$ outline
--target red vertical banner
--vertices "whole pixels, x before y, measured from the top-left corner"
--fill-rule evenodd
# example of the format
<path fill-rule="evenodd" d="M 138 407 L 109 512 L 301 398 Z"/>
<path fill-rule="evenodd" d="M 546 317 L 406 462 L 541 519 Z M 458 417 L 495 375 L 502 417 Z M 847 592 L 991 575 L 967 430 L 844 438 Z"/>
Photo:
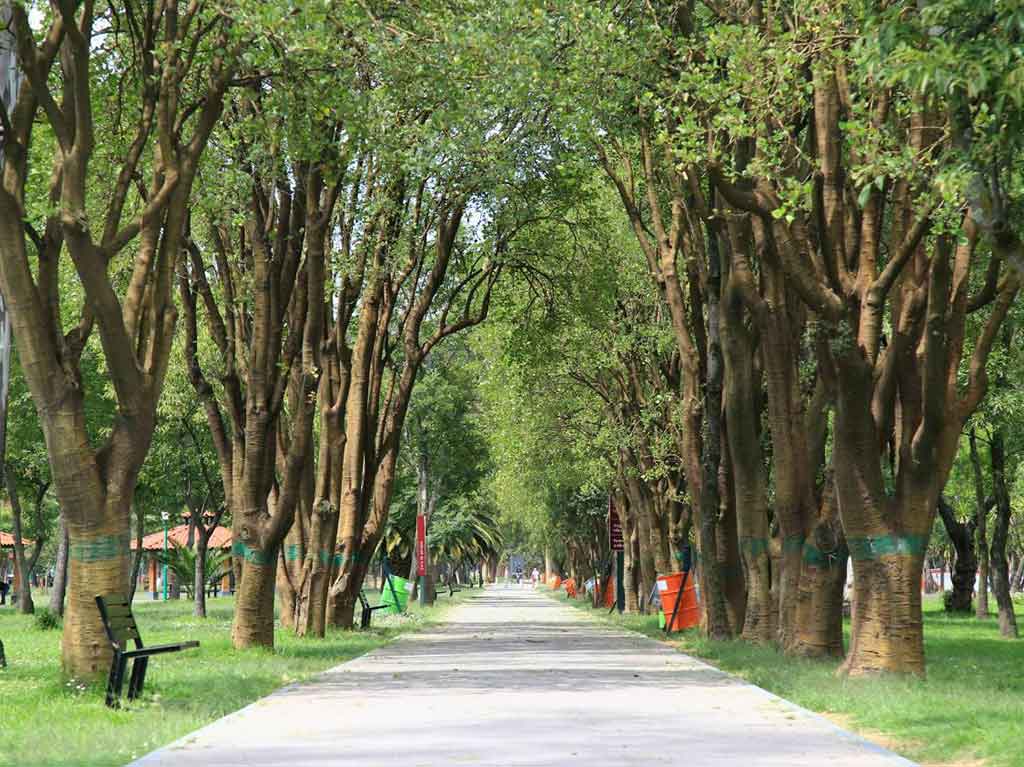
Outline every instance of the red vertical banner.
<path fill-rule="evenodd" d="M 609 499 L 608 525 L 609 531 L 609 541 L 611 551 L 616 552 L 624 551 L 624 543 L 620 517 L 610 497 Z"/>
<path fill-rule="evenodd" d="M 426 576 L 426 520 L 424 515 L 417 515 L 416 532 L 416 547 L 417 569 L 417 576 Z"/>

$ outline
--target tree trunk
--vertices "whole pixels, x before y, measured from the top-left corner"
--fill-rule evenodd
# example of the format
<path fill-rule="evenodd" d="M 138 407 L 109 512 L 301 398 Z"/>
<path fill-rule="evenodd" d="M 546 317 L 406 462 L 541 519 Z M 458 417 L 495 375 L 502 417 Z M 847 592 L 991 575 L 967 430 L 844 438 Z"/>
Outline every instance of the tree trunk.
<path fill-rule="evenodd" d="M 145 553 L 142 546 L 142 540 L 144 536 L 144 508 L 140 503 L 136 508 L 136 523 L 135 548 L 132 560 L 131 574 L 129 582 L 129 604 L 133 601 L 137 588 L 139 572 L 141 567 L 141 563 Z"/>
<path fill-rule="evenodd" d="M 921 610 L 920 576 L 923 565 L 923 553 L 896 553 L 873 556 L 866 548 L 852 550 L 854 574 L 853 603 L 851 619 L 851 647 L 843 668 L 852 675 L 881 672 L 924 674 L 923 625 Z"/>
<path fill-rule="evenodd" d="M 760 376 L 755 378 L 752 339 L 743 322 L 742 306 L 730 277 L 722 304 L 721 336 L 725 364 L 724 391 L 727 427 L 726 434 L 732 466 L 732 488 L 739 544 L 746 584 L 747 598 L 742 634 L 744 640 L 767 645 L 776 638 L 771 601 L 771 568 L 768 543 L 769 534 L 767 490 L 758 425 L 760 418 L 757 406 L 757 392 L 760 388 Z"/>
<path fill-rule="evenodd" d="M 68 519 L 69 550 L 69 567 L 62 647 L 63 666 L 66 673 L 78 679 L 100 679 L 109 672 L 112 652 L 96 607 L 95 598 L 97 594 L 126 594 L 131 564 L 126 524 L 128 510 L 113 510 L 108 506 L 104 511 L 81 516 L 79 520 Z"/>
<path fill-rule="evenodd" d="M 717 532 L 719 545 L 718 560 L 723 575 L 729 624 L 734 634 L 742 634 L 747 603 L 747 593 L 741 556 L 739 548 L 736 507 L 733 493 L 730 461 L 727 454 L 722 457 L 720 475 L 721 510 L 719 516 L 719 528 Z M 729 431 L 723 423 L 723 431 Z"/>
<path fill-rule="evenodd" d="M 60 511 L 58 525 L 58 546 L 56 554 L 55 570 L 52 590 L 50 596 L 50 611 L 56 615 L 63 616 L 68 568 L 68 536 L 63 511 Z"/>
<path fill-rule="evenodd" d="M 250 558 L 243 559 L 241 581 L 236 591 L 235 616 L 232 627 L 232 640 L 236 650 L 251 647 L 263 647 L 274 648 L 274 604 L 277 552 L 261 557 L 255 551 Z"/>
<path fill-rule="evenodd" d="M 635 535 L 636 525 L 635 514 L 621 493 L 615 496 L 615 505 L 619 512 L 622 524 L 624 572 L 623 581 L 624 579 L 625 602 L 624 609 L 626 613 L 636 613 L 639 609 L 638 595 L 635 588 L 635 569 L 639 566 L 634 557 L 633 540 Z M 602 605 L 598 594 L 598 606 Z"/>
<path fill-rule="evenodd" d="M 206 603 L 206 562 L 210 533 L 205 530 L 205 523 L 201 523 L 196 530 L 195 552 L 194 595 L 194 616 L 200 618 L 207 618 Z"/>
<path fill-rule="evenodd" d="M 5 467 L 0 466 L 3 472 L 12 512 L 12 529 L 14 541 L 14 554 L 18 585 L 18 611 L 23 614 L 34 614 L 34 604 L 31 593 L 30 571 L 27 565 L 22 534 L 22 511 L 17 486 L 10 472 Z"/>
<path fill-rule="evenodd" d="M 1018 638 L 1018 629 L 1010 587 L 1010 576 L 1006 553 L 1007 540 L 1012 511 L 1006 479 L 1005 460 L 1005 440 L 1003 428 L 998 428 L 993 432 L 990 447 L 990 454 L 996 514 L 991 550 L 991 561 L 993 581 L 993 590 L 997 599 L 999 626 L 1001 635 L 1008 638 Z"/>
<path fill-rule="evenodd" d="M 832 463 L 834 471 L 836 495 L 854 571 L 850 647 L 843 669 L 851 675 L 885 672 L 925 675 L 920 579 L 923 562 L 938 497 L 936 486 L 941 487 L 947 471 L 939 477 L 903 470 L 898 491 L 891 498 L 886 490 L 871 403 L 873 387 L 873 370 L 851 354 L 839 368 Z"/>
<path fill-rule="evenodd" d="M 978 619 L 989 619 L 988 595 L 989 583 L 989 554 L 987 538 L 987 524 L 988 508 L 975 429 L 972 428 L 969 434 L 970 458 L 972 464 L 977 508 L 976 547 L 978 562 L 978 576 L 976 615 Z"/>
<path fill-rule="evenodd" d="M 977 560 L 974 547 L 974 537 L 977 515 L 964 523 L 957 520 L 953 509 L 942 495 L 938 502 L 938 510 L 954 551 L 954 562 L 951 576 L 952 588 L 949 596 L 945 601 L 945 610 L 955 613 L 971 613 L 975 581 L 977 570 Z"/>
<path fill-rule="evenodd" d="M 718 564 L 717 518 L 720 506 L 719 481 L 719 468 L 721 460 L 722 436 L 721 412 L 722 406 L 723 368 L 721 351 L 719 305 L 721 273 L 716 238 L 713 234 L 709 238 L 707 302 L 708 306 L 707 335 L 707 376 L 704 391 L 704 433 L 702 462 L 703 486 L 700 493 L 700 511 L 699 540 L 702 563 L 701 571 L 704 584 L 703 595 L 707 635 L 713 639 L 729 639 L 731 633 L 726 606 L 722 574 Z"/>
<path fill-rule="evenodd" d="M 796 632 L 792 649 L 794 654 L 810 657 L 843 657 L 843 600 L 849 553 L 838 516 L 831 480 L 827 480 L 823 505 L 823 513 L 804 546 L 801 577 L 796 608 Z"/>

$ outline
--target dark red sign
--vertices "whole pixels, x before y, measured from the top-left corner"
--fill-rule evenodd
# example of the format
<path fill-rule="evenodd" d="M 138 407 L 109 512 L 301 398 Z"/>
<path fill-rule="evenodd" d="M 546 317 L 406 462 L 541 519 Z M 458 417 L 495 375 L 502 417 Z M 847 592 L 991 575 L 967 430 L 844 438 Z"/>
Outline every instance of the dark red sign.
<path fill-rule="evenodd" d="M 417 576 L 426 576 L 426 520 L 424 515 L 417 515 L 416 540 Z"/>
<path fill-rule="evenodd" d="M 609 499 L 609 517 L 608 521 L 610 549 L 615 552 L 624 551 L 624 545 L 621 521 L 617 511 Z"/>

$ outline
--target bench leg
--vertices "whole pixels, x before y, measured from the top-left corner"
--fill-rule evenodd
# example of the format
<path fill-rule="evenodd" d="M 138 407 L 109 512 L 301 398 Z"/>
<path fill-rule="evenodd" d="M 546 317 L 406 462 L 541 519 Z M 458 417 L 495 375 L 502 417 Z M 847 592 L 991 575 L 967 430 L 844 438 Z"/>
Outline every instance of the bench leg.
<path fill-rule="evenodd" d="M 119 653 L 115 653 L 112 664 L 108 682 L 106 697 L 106 705 L 113 708 L 118 707 L 123 685 L 123 680 L 127 662 Z"/>
<path fill-rule="evenodd" d="M 134 660 L 132 666 L 132 672 L 129 683 L 128 696 L 128 700 L 133 700 L 139 697 L 142 693 L 149 659 L 145 656 Z"/>
<path fill-rule="evenodd" d="M 362 612 L 361 621 L 361 628 L 365 629 L 370 627 L 372 616 L 372 609 L 364 608 Z"/>

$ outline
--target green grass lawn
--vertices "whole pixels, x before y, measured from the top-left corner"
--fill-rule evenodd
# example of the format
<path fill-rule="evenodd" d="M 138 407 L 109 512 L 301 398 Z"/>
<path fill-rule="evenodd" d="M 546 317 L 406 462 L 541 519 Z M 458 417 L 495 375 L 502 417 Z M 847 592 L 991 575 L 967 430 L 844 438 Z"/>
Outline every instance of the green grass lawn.
<path fill-rule="evenodd" d="M 233 598 L 209 599 L 207 620 L 193 618 L 190 601 L 149 602 L 137 600 L 135 611 L 144 641 L 153 644 L 191 639 L 200 640 L 201 648 L 153 658 L 150 663 L 144 698 L 118 711 L 105 708 L 101 686 L 82 689 L 64 681 L 59 673 L 60 632 L 37 630 L 32 616 L 20 616 L 8 607 L 0 608 L 0 638 L 5 645 L 9 668 L 0 671 L 0 766 L 15 767 L 122 765 L 227 714 L 284 685 L 298 681 L 385 644 L 400 633 L 419 629 L 439 620 L 452 600 L 443 596 L 436 607 L 421 610 L 417 604 L 407 616 L 385 616 L 376 611 L 372 631 L 332 632 L 324 639 L 300 639 L 278 627 L 275 650 L 235 651 L 229 643 Z M 480 591 L 462 590 L 453 601 L 467 598 Z M 376 593 L 369 592 L 371 603 L 376 603 Z"/>
<path fill-rule="evenodd" d="M 672 645 L 811 710 L 822 713 L 913 760 L 937 764 L 975 764 L 974 759 L 992 767 L 1024 766 L 1024 641 L 1002 640 L 994 617 L 985 623 L 970 617 L 953 617 L 945 615 L 939 598 L 925 599 L 925 640 L 928 669 L 926 678 L 846 678 L 835 675 L 837 663 L 786 658 L 771 648 L 753 646 L 742 642 L 712 642 L 693 630 L 673 636 Z M 656 616 L 609 616 L 606 609 L 594 612 L 610 622 L 663 640 Z M 586 603 L 569 599 L 559 596 L 582 610 L 592 611 Z M 1024 613 L 1024 602 L 1020 602 L 1017 615 Z"/>

